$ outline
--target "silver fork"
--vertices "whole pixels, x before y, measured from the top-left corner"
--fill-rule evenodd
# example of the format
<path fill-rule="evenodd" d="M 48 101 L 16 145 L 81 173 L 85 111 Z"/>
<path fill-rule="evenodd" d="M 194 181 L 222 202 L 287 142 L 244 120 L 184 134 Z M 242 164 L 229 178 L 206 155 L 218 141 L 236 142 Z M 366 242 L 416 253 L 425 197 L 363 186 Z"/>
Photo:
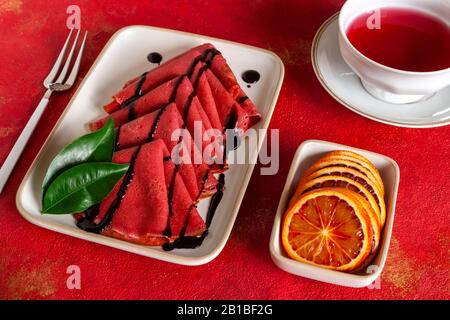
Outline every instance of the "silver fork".
<path fill-rule="evenodd" d="M 86 40 L 88 32 L 86 31 L 78 53 L 69 76 L 66 77 L 74 54 L 80 33 L 79 29 L 65 62 L 60 72 L 60 67 L 63 62 L 67 48 L 70 42 L 73 31 L 73 28 L 69 34 L 61 51 L 55 63 L 50 72 L 43 82 L 44 86 L 47 90 L 19 137 L 2 166 L 0 169 L 0 193 L 1 193 L 16 163 L 23 151 L 26 145 L 45 109 L 49 101 L 51 94 L 56 91 L 62 91 L 69 90 L 73 85 L 77 77 Z"/>

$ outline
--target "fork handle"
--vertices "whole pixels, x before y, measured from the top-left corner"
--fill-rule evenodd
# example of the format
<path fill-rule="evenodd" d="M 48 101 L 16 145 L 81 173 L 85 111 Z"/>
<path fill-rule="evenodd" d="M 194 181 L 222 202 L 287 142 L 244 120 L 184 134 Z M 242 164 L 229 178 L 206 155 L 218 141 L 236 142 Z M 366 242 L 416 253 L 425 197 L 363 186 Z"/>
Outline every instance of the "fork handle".
<path fill-rule="evenodd" d="M 23 151 L 36 126 L 44 111 L 49 101 L 52 92 L 49 88 L 35 110 L 13 147 L 5 161 L 0 169 L 0 193 L 1 193 L 16 163 Z"/>

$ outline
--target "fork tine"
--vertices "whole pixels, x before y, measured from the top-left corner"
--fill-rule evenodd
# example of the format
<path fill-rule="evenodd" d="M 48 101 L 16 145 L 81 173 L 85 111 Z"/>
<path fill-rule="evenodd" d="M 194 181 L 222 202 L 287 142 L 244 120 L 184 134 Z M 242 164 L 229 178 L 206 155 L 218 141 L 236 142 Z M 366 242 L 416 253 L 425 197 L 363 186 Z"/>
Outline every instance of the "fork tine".
<path fill-rule="evenodd" d="M 67 86 L 71 87 L 74 83 L 78 73 L 85 45 L 88 33 L 87 31 L 86 31 L 81 45 L 75 62 L 71 72 L 65 84 Z"/>
<path fill-rule="evenodd" d="M 55 82 L 58 83 L 62 84 L 64 80 L 65 79 L 74 53 L 78 40 L 80 33 L 81 30 L 79 28 L 71 48 L 68 56 L 65 63 L 63 68 L 59 76 Z"/>
<path fill-rule="evenodd" d="M 66 51 L 67 47 L 73 31 L 73 29 L 71 29 L 63 47 L 57 59 L 50 72 L 47 76 L 44 81 L 44 86 L 47 87 L 51 83 L 52 83 L 55 78 L 60 67 Z"/>

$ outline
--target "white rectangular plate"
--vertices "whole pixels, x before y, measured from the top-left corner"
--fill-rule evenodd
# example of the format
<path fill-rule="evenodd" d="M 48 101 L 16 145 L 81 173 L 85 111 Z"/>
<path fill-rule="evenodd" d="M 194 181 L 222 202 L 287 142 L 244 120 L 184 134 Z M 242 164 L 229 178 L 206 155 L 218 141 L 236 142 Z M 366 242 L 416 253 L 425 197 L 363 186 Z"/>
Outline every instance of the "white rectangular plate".
<path fill-rule="evenodd" d="M 294 157 L 279 204 L 272 231 L 270 242 L 270 250 L 272 259 L 277 266 L 287 272 L 308 278 L 349 287 L 362 287 L 367 286 L 374 282 L 380 275 L 384 267 L 388 253 L 394 219 L 395 208 L 400 177 L 400 171 L 396 162 L 392 159 L 383 155 L 334 143 L 317 140 L 308 140 L 300 145 Z M 355 152 L 369 159 L 379 171 L 385 187 L 385 197 L 387 214 L 386 221 L 382 234 L 378 253 L 369 267 L 366 274 L 353 274 L 326 269 L 294 260 L 286 255 L 281 243 L 280 234 L 281 222 L 290 198 L 293 194 L 298 183 L 303 173 L 321 157 L 327 153 L 336 150 L 346 150 Z"/>
<path fill-rule="evenodd" d="M 124 82 L 153 67 L 146 59 L 150 52 L 160 52 L 163 57 L 163 62 L 195 46 L 209 42 L 216 46 L 223 54 L 244 90 L 257 106 L 263 118 L 254 128 L 259 129 L 268 127 L 284 77 L 284 67 L 280 59 L 273 53 L 257 48 L 218 39 L 170 30 L 144 26 L 132 26 L 120 30 L 113 36 L 102 51 L 57 123 L 25 176 L 19 188 L 16 199 L 17 207 L 23 217 L 32 223 L 45 228 L 86 240 L 169 262 L 187 265 L 202 265 L 214 259 L 222 250 L 230 234 L 255 164 L 233 165 L 226 173 L 225 192 L 209 230 L 209 234 L 201 246 L 195 249 L 178 249 L 167 252 L 158 247 L 151 247 L 134 244 L 108 237 L 83 231 L 76 227 L 71 215 L 40 215 L 41 184 L 49 163 L 62 147 L 76 138 L 86 133 L 84 124 L 103 115 L 102 106 L 107 103 L 115 92 L 120 89 Z M 262 78 L 249 89 L 241 80 L 240 74 L 249 69 L 258 70 Z M 255 163 L 263 140 L 259 139 L 250 155 L 250 163 Z M 204 218 L 209 199 L 200 203 L 199 210 Z M 256 135 L 251 135 L 248 139 L 257 139 Z"/>

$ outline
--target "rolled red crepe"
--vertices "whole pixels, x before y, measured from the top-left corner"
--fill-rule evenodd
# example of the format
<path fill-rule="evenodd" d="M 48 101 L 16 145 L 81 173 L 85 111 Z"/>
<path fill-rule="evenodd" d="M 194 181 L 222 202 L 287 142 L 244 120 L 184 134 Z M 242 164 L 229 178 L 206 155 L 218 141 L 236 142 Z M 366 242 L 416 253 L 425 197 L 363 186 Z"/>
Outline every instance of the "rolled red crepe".
<path fill-rule="evenodd" d="M 172 103 L 162 110 L 158 110 L 154 112 L 134 120 L 119 127 L 117 134 L 117 150 L 124 149 L 143 144 L 151 140 L 162 139 L 172 155 L 172 150 L 179 145 L 184 145 L 184 150 L 189 150 L 192 152 L 188 155 L 190 162 L 179 164 L 179 170 L 180 174 L 193 200 L 208 197 L 216 191 L 217 184 L 217 180 L 213 175 L 208 173 L 209 167 L 201 162 L 195 165 L 194 156 L 197 154 L 200 158 L 201 154 L 187 130 L 181 138 L 172 136 L 174 132 L 184 127 L 182 118 L 175 103 Z M 198 159 L 202 162 L 202 158 Z"/>
<path fill-rule="evenodd" d="M 161 85 L 154 90 L 150 91 L 127 108 L 120 109 L 104 117 L 89 124 L 90 130 L 97 130 L 104 126 L 108 119 L 112 118 L 116 127 L 120 126 L 130 121 L 159 109 L 170 103 L 174 94 L 176 103 L 180 112 L 184 116 L 184 108 L 189 108 L 185 119 L 188 128 L 193 135 L 194 121 L 201 121 L 202 129 L 202 134 L 207 130 L 212 128 L 207 114 L 204 110 L 197 97 L 195 95 L 190 102 L 190 96 L 193 95 L 193 88 L 191 83 L 187 77 L 182 76 L 173 79 Z M 211 109 L 212 107 L 207 107 Z"/>
<path fill-rule="evenodd" d="M 195 134 L 203 136 L 212 129 L 216 129 L 221 136 L 230 119 L 236 119 L 236 126 L 244 131 L 260 120 L 260 116 L 251 100 L 247 98 L 225 60 L 211 44 L 205 44 L 194 48 L 174 58 L 157 68 L 126 83 L 122 90 L 115 95 L 112 102 L 104 108 L 112 114 L 90 124 L 92 131 L 101 128 L 110 117 L 118 128 L 118 149 L 123 149 L 115 153 L 113 161 L 117 163 L 130 163 L 130 170 L 101 204 L 97 216 L 87 222 L 102 225 L 107 222 L 107 228 L 102 228 L 100 233 L 133 242 L 150 245 L 160 245 L 175 241 L 180 235 L 189 236 L 199 236 L 206 230 L 206 226 L 195 207 L 195 203 L 199 198 L 211 195 L 217 191 L 217 180 L 213 174 L 215 166 L 203 163 L 190 165 L 184 164 L 174 165 L 170 154 L 180 142 L 190 147 L 192 153 L 197 149 L 204 150 L 216 136 L 211 136 L 196 145 L 192 136 Z M 174 130 L 188 128 L 187 134 L 177 141 L 171 138 Z M 195 122 L 200 123 L 200 131 L 196 132 Z M 225 170 L 225 165 L 218 170 Z"/>
<path fill-rule="evenodd" d="M 199 236 L 206 230 L 206 226 L 195 207 L 183 181 L 169 157 L 169 153 L 162 140 L 156 140 L 150 143 L 137 147 L 116 152 L 113 157 L 113 163 L 130 163 L 130 170 L 132 170 L 132 178 L 127 181 L 127 175 L 122 179 L 100 205 L 99 212 L 93 222 L 99 225 L 109 214 L 113 216 L 105 229 L 101 230 L 102 234 L 132 242 L 147 245 L 160 245 L 176 239 L 182 227 L 182 222 L 187 221 L 186 236 Z M 126 188 L 122 188 L 125 182 Z M 170 236 L 167 236 L 169 230 Z"/>
<path fill-rule="evenodd" d="M 237 99 L 238 104 L 243 108 L 249 119 L 248 125 L 248 129 L 257 123 L 261 120 L 261 116 L 257 108 L 251 100 L 245 93 L 241 88 Z"/>
<path fill-rule="evenodd" d="M 195 63 L 207 60 L 206 52 L 216 50 L 214 46 L 210 44 L 203 44 L 193 48 L 184 53 L 179 55 L 156 68 L 126 83 L 122 90 L 115 94 L 112 102 L 103 107 L 107 113 L 111 113 L 117 110 L 128 101 L 135 99 L 139 97 L 163 83 L 177 76 L 185 74 L 189 76 L 192 80 L 192 68 L 195 67 Z M 208 61 L 208 65 L 211 70 L 222 83 L 227 91 L 235 98 L 239 97 L 240 87 L 232 71 L 223 56 L 218 52 L 213 57 L 211 61 Z M 203 56 L 200 61 L 198 59 Z"/>
<path fill-rule="evenodd" d="M 246 98 L 245 94 L 241 91 L 239 91 L 238 100 L 243 100 L 238 102 L 233 97 L 225 88 L 212 71 L 207 70 L 205 71 L 217 108 L 221 123 L 223 128 L 229 124 L 227 123 L 231 116 L 235 116 L 236 120 L 236 126 L 244 132 L 254 124 L 258 122 L 261 117 L 255 106 L 253 104 L 250 99 Z"/>
<path fill-rule="evenodd" d="M 109 118 L 112 118 L 116 127 L 122 125 L 130 120 L 130 111 L 134 113 L 134 117 L 136 118 L 155 111 L 168 104 L 172 94 L 174 91 L 180 77 L 176 77 L 162 84 L 153 90 L 143 96 L 128 107 L 120 109 L 104 117 L 89 124 L 90 130 L 97 130 L 102 127 L 107 122 Z M 186 90 L 186 88 L 182 87 L 178 90 Z"/>
<path fill-rule="evenodd" d="M 197 64 L 190 79 L 196 92 L 196 94 L 211 124 L 211 127 L 222 131 L 222 126 L 215 101 L 209 84 L 205 72 L 207 67 L 204 62 Z"/>
<path fill-rule="evenodd" d="M 200 102 L 194 92 L 194 90 L 190 81 L 188 78 L 183 76 L 180 86 L 179 86 L 175 101 L 179 111 L 182 116 L 183 121 L 188 129 L 192 136 L 194 136 L 195 130 L 195 122 L 197 122 L 202 131 L 198 133 L 205 137 L 205 131 L 212 129 L 212 127 L 208 117 Z M 205 141 L 199 142 L 198 147 L 201 149 L 209 143 L 209 139 L 205 139 Z"/>
<path fill-rule="evenodd" d="M 221 54 L 216 56 L 215 56 L 213 61 L 210 66 L 210 69 L 212 72 L 219 80 L 225 88 L 232 96 L 235 100 L 239 96 L 241 89 L 238 83 L 234 74 L 223 56 Z"/>
<path fill-rule="evenodd" d="M 166 74 L 174 75 L 182 70 L 188 75 L 196 90 L 197 97 L 203 107 L 201 111 L 205 111 L 201 115 L 204 121 L 206 115 L 213 128 L 222 129 L 230 113 L 225 111 L 234 111 L 239 117 L 238 122 L 241 129 L 245 130 L 260 120 L 260 115 L 251 100 L 247 98 L 237 82 L 235 77 L 223 56 L 217 53 L 211 44 L 204 44 L 174 58 L 145 75 L 128 82 L 124 89 L 116 95 L 116 100 L 107 106 L 108 112 L 119 106 L 120 100 L 117 96 L 126 96 L 125 92 L 135 93 L 126 99 L 134 97 L 137 90 L 142 93 L 149 88 L 160 79 L 166 78 Z M 174 79 L 152 91 L 135 101 L 133 108 L 139 116 L 152 111 L 156 106 L 157 102 L 162 103 L 161 98 L 167 96 L 174 85 Z M 120 123 L 128 119 L 128 111 L 119 111 L 113 115 L 115 122 Z M 103 119 L 92 125 L 92 129 L 101 127 L 107 120 Z M 238 105 L 231 106 L 231 98 L 226 96 L 224 91 L 228 92 Z M 195 60 L 203 54 L 203 60 Z M 215 52 L 205 56 L 205 52 Z M 207 83 L 205 74 L 209 74 Z M 184 66 L 179 70 L 179 64 Z M 211 80 L 213 74 L 215 79 Z M 160 98 L 155 100 L 155 96 Z"/>
<path fill-rule="evenodd" d="M 136 96 L 138 92 L 145 93 L 155 88 L 165 82 L 178 76 L 188 73 L 190 67 L 195 59 L 203 54 L 206 50 L 215 48 L 210 44 L 205 44 L 194 48 L 193 48 L 182 54 L 169 60 L 163 64 L 149 72 L 145 77 L 146 78 L 139 77 L 130 82 L 127 86 L 113 96 L 113 98 L 118 104 L 122 104 L 128 100 Z M 143 82 L 139 85 L 140 80 Z"/>
<path fill-rule="evenodd" d="M 173 184 L 173 190 L 171 194 L 171 212 L 166 230 L 163 233 L 168 236 L 171 242 L 175 241 L 180 235 L 187 236 L 197 236 L 202 234 L 207 228 L 205 223 L 199 214 L 194 204 L 190 198 L 182 179 L 176 171 L 174 163 L 171 161 L 166 161 L 164 164 L 166 179 L 166 184 L 169 191 L 171 184 Z"/>

